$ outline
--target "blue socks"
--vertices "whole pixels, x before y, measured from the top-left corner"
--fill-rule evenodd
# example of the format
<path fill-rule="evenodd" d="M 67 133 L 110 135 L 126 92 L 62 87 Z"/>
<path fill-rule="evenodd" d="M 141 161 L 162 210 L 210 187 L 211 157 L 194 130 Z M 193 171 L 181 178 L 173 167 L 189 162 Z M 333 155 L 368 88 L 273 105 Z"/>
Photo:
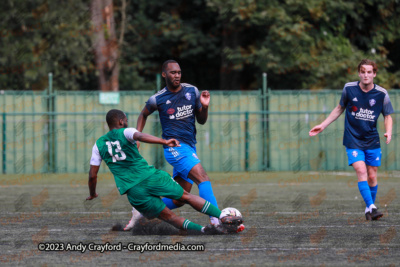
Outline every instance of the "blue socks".
<path fill-rule="evenodd" d="M 374 204 L 372 197 L 370 188 L 367 181 L 361 181 L 363 182 L 358 182 L 358 187 L 361 194 L 365 202 L 367 207 L 370 207 L 371 204 Z"/>
<path fill-rule="evenodd" d="M 378 184 L 374 187 L 369 187 L 371 192 L 371 195 L 373 203 L 375 203 L 375 201 L 378 189 Z"/>
<path fill-rule="evenodd" d="M 174 204 L 172 199 L 168 198 L 163 198 L 162 200 L 170 210 L 178 208 L 179 207 Z"/>
<path fill-rule="evenodd" d="M 218 205 L 211 186 L 211 182 L 210 181 L 206 181 L 204 182 L 203 182 L 198 185 L 199 191 L 199 196 L 208 201 L 213 205 L 216 207 L 218 207 Z"/>

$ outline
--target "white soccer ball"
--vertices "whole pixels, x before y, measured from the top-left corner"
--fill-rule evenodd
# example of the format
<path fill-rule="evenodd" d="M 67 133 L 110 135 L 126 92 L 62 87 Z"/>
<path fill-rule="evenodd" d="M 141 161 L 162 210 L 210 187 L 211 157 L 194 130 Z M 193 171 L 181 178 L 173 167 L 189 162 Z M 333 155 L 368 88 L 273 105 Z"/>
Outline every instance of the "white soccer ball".
<path fill-rule="evenodd" d="M 239 210 L 235 209 L 237 208 L 228 207 L 228 208 L 223 209 L 221 212 L 220 218 L 218 219 L 220 219 L 227 216 L 233 216 L 242 217 L 242 215 Z"/>
<path fill-rule="evenodd" d="M 245 228 L 243 224 L 243 219 L 242 215 L 239 210 L 235 208 L 229 207 L 222 210 L 221 213 L 219 220 L 220 224 L 229 232 L 227 233 L 238 233 L 244 230 Z M 230 216 L 234 216 L 236 218 L 227 218 Z"/>

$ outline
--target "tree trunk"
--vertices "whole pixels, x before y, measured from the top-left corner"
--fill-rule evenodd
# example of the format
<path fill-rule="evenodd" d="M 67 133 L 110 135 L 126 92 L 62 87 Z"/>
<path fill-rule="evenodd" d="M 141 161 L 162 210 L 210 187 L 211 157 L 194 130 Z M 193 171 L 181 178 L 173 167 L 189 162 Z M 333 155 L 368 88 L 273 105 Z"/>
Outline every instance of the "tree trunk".
<path fill-rule="evenodd" d="M 92 0 L 91 7 L 91 15 L 93 31 L 93 46 L 95 53 L 96 68 L 99 72 L 99 82 L 101 91 L 119 91 L 118 77 L 119 73 L 118 55 L 118 43 L 116 35 L 115 24 L 113 13 L 113 5 L 112 0 Z"/>

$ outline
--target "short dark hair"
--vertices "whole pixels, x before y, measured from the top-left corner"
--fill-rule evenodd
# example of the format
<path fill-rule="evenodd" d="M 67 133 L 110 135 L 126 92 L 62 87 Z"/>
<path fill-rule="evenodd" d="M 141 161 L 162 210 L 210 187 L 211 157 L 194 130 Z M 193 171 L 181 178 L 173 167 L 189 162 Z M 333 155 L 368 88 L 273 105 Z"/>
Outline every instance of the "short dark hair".
<path fill-rule="evenodd" d="M 179 64 L 177 61 L 173 60 L 168 60 L 164 62 L 162 66 L 162 72 L 166 72 L 167 67 L 169 63 L 175 63 Z"/>
<path fill-rule="evenodd" d="M 126 114 L 122 111 L 117 109 L 113 109 L 109 111 L 108 112 L 106 116 L 106 121 L 109 127 L 111 126 L 115 126 L 119 121 L 120 119 L 124 119 L 126 116 Z"/>
<path fill-rule="evenodd" d="M 373 68 L 373 72 L 376 73 L 378 69 L 377 64 L 373 61 L 368 59 L 365 59 L 361 60 L 361 61 L 358 66 L 358 72 L 360 72 L 362 64 L 363 65 L 371 65 Z"/>

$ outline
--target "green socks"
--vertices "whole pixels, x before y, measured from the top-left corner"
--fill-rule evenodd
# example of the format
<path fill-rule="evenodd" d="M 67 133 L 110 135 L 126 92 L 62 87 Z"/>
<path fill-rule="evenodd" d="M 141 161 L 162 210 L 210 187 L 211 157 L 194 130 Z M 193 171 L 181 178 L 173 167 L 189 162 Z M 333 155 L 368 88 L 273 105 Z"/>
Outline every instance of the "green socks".
<path fill-rule="evenodd" d="M 210 216 L 218 218 L 221 214 L 221 211 L 215 206 L 210 203 L 211 202 L 206 201 L 202 209 L 201 208 L 201 212 Z M 186 219 L 185 220 L 182 226 L 183 230 L 184 229 L 201 231 L 203 227 Z"/>
<path fill-rule="evenodd" d="M 220 214 L 221 216 L 221 211 L 215 206 L 209 202 L 207 201 L 206 201 L 202 209 L 201 208 L 201 212 L 214 217 L 219 218 Z"/>
<path fill-rule="evenodd" d="M 192 222 L 186 219 L 185 220 L 182 227 L 184 229 L 201 231 L 202 227 L 203 228 L 202 226 Z"/>

